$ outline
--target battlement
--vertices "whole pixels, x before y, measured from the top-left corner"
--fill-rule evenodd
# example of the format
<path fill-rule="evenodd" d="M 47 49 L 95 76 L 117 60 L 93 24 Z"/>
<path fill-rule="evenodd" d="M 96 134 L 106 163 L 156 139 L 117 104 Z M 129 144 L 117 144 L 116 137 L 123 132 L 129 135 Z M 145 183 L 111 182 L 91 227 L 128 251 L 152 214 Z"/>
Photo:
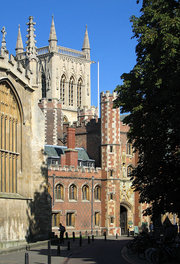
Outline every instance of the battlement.
<path fill-rule="evenodd" d="M 49 167 L 48 165 L 48 170 L 51 171 L 69 172 L 76 172 L 87 173 L 85 174 L 90 173 L 97 173 L 97 174 L 101 173 L 101 168 L 99 167 L 93 168 L 95 167 L 80 167 L 80 166 L 75 168 L 74 166 L 70 166 L 64 165 L 66 166 L 54 165 L 50 165 Z"/>
<path fill-rule="evenodd" d="M 111 95 L 110 91 L 106 91 L 105 93 L 103 92 L 101 92 L 101 102 L 110 101 L 114 101 L 117 97 L 117 93 L 115 92 L 114 91 Z"/>
<path fill-rule="evenodd" d="M 7 54 L 1 54 L 0 59 L 0 68 L 5 71 L 7 72 L 5 73 L 12 75 L 15 79 L 18 83 L 18 81 L 22 82 L 25 86 L 26 89 L 30 89 L 33 90 L 30 80 L 32 76 L 32 72 L 24 68 L 22 64 L 16 60 L 16 58 L 12 55 L 9 56 L 8 52 L 5 53 Z"/>

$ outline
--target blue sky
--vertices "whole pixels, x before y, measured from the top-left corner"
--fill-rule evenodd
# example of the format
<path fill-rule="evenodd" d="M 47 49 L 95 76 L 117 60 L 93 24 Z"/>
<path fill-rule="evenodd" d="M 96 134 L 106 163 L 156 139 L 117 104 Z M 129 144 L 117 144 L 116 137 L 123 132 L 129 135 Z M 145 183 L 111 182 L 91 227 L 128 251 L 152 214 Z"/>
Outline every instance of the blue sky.
<path fill-rule="evenodd" d="M 55 27 L 58 40 L 58 45 L 74 49 L 81 50 L 83 43 L 86 23 L 87 24 L 91 50 L 91 59 L 96 62 L 99 61 L 99 77 L 100 91 L 113 91 L 117 85 L 122 83 L 120 77 L 124 72 L 128 72 L 132 69 L 136 62 L 135 47 L 137 43 L 135 39 L 130 39 L 133 35 L 132 30 L 132 23 L 130 23 L 130 15 L 140 16 L 140 4 L 136 5 L 136 0 L 60 0 L 33 0 L 29 1 L 25 0 L 9 1 L 1 1 L 0 29 L 5 26 L 7 34 L 6 41 L 7 48 L 11 54 L 15 54 L 15 50 L 18 28 L 19 23 L 20 25 L 24 48 L 26 39 L 28 17 L 33 15 L 35 23 L 37 47 L 47 46 L 52 18 L 54 14 Z M 92 105 L 97 106 L 97 64 L 92 64 L 91 69 L 91 73 Z"/>

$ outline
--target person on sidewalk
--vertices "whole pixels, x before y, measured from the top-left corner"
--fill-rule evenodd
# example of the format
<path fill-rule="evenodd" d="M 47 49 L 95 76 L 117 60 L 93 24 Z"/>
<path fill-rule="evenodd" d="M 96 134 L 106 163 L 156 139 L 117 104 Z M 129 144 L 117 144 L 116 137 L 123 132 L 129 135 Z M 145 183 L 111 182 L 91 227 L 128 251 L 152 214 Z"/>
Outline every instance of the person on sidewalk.
<path fill-rule="evenodd" d="M 64 234 L 66 230 L 64 226 L 60 223 L 59 225 L 60 237 L 60 243 L 64 243 Z"/>

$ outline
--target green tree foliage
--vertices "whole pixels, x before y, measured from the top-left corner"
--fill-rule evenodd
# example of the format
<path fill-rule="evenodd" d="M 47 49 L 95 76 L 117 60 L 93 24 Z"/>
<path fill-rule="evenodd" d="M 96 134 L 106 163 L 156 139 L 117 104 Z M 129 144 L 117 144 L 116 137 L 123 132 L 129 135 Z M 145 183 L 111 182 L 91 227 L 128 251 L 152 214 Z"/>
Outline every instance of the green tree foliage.
<path fill-rule="evenodd" d="M 136 52 L 137 58 L 137 62 L 133 69 L 128 73 L 124 73 L 121 77 L 123 80 L 123 85 L 119 85 L 116 89 L 118 96 L 115 102 L 115 107 L 121 107 L 121 113 L 131 112 L 125 119 L 124 122 L 130 126 L 129 137 L 129 141 L 133 143 L 135 149 L 139 155 L 139 161 L 133 173 L 133 185 L 136 191 L 140 192 L 140 202 L 149 204 L 148 209 L 144 212 L 147 214 L 159 215 L 160 213 L 171 212 L 180 214 L 180 1 L 172 0 L 144 0 L 142 3 L 141 14 L 139 18 L 132 16 L 133 30 L 134 36 L 137 40 Z"/>

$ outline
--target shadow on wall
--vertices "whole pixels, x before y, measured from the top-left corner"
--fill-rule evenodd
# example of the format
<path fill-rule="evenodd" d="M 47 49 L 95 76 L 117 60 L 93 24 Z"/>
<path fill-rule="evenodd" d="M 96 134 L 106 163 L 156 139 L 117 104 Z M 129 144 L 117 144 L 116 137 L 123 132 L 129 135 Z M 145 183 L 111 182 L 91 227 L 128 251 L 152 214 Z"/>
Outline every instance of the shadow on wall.
<path fill-rule="evenodd" d="M 48 192 L 47 184 L 48 178 L 48 171 L 47 166 L 43 165 L 41 167 L 41 171 L 42 175 L 45 180 L 43 185 L 40 186 L 40 192 L 35 192 L 34 195 L 33 199 L 27 202 L 28 204 L 27 215 L 29 223 L 29 227 L 27 231 L 26 237 L 26 241 L 29 243 L 49 239 L 51 231 L 51 197 L 49 193 Z"/>

